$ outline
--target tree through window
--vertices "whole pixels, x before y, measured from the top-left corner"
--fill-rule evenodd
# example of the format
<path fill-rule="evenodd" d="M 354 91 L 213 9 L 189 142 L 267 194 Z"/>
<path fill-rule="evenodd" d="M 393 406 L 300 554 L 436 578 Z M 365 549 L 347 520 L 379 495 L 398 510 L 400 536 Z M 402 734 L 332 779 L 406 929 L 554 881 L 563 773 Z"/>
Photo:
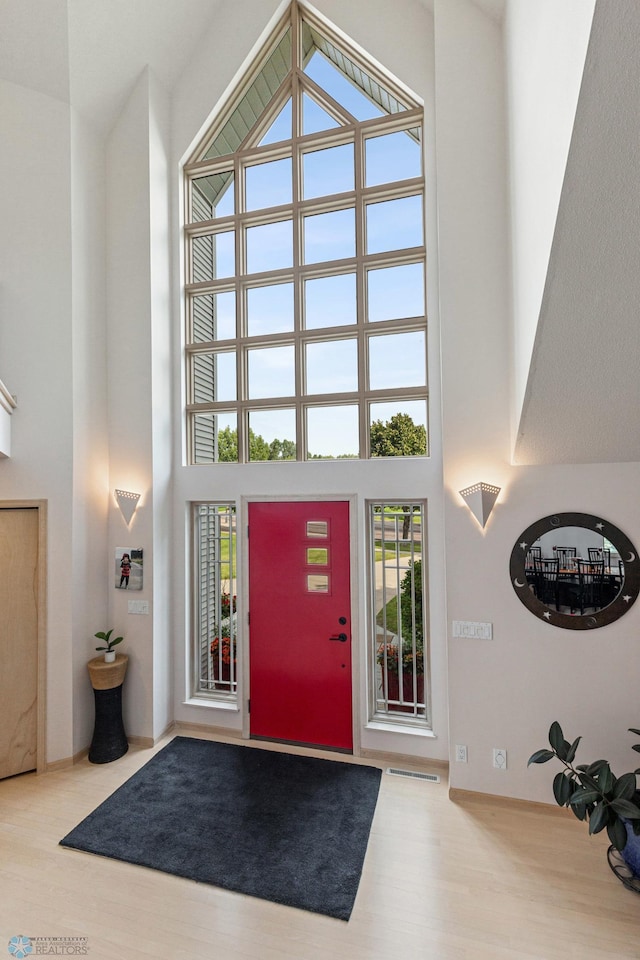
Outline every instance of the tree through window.
<path fill-rule="evenodd" d="M 417 101 L 387 75 L 349 49 L 306 9 L 303 15 L 295 2 L 239 91 L 209 129 L 185 168 L 186 331 L 188 447 L 190 463 L 417 455 L 427 455 L 427 413 L 423 137 L 423 112 Z M 399 417 L 415 441 L 380 445 L 380 424 L 397 423 Z"/>

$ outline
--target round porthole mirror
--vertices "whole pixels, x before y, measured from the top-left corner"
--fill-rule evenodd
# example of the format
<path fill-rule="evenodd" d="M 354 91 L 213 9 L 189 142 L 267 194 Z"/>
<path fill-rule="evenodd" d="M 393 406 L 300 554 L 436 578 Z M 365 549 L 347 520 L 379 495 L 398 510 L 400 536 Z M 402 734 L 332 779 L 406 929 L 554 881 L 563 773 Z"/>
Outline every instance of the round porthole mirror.
<path fill-rule="evenodd" d="M 525 530 L 514 545 L 510 561 L 511 583 L 521 602 L 536 616 L 555 626 L 570 629 L 593 629 L 615 621 L 633 605 L 640 591 L 640 563 L 635 546 L 617 527 L 602 518 L 583 513 L 560 513 L 540 519 Z"/>

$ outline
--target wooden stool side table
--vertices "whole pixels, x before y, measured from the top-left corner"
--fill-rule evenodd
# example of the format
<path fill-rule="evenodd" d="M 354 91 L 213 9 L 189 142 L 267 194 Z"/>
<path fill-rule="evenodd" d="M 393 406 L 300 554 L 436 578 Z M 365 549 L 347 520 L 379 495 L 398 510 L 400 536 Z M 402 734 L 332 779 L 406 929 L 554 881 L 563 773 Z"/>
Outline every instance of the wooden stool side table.
<path fill-rule="evenodd" d="M 122 714 L 122 687 L 128 663 L 128 655 L 117 654 L 114 662 L 106 663 L 103 656 L 96 657 L 88 662 L 88 669 L 94 693 L 95 707 L 95 719 L 94 730 L 88 758 L 91 763 L 105 763 L 118 759 L 128 751 L 128 743 L 124 728 Z"/>

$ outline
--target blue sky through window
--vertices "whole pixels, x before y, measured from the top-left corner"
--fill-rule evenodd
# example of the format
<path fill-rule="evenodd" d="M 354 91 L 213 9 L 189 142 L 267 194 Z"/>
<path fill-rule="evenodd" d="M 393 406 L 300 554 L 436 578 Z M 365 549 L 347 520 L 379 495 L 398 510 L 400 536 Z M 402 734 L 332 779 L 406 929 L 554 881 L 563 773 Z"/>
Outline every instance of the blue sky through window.
<path fill-rule="evenodd" d="M 302 99 L 302 112 L 303 122 L 302 129 L 303 135 L 306 135 L 331 129 L 339 126 L 339 123 L 307 94 L 305 92 Z"/>
<path fill-rule="evenodd" d="M 348 110 L 356 120 L 362 121 L 382 116 L 382 110 L 338 70 L 319 50 L 313 53 L 303 72 L 334 98 L 333 99 Z"/>
<path fill-rule="evenodd" d="M 262 146 L 291 139 L 292 133 L 292 102 L 290 98 L 275 119 L 259 143 Z"/>

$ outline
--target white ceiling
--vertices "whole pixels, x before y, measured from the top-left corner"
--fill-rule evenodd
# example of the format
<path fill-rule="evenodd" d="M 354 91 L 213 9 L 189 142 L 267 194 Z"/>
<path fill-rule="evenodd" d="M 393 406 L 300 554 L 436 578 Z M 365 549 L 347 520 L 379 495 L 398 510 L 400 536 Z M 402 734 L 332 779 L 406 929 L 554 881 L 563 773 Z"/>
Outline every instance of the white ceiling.
<path fill-rule="evenodd" d="M 185 67 L 196 45 L 213 22 L 220 0 L 0 0 L 0 78 L 71 103 L 104 134 L 110 130 L 142 70 L 148 64 L 163 85 L 170 90 Z"/>
<path fill-rule="evenodd" d="M 470 0 L 473 4 L 489 17 L 497 22 L 501 22 L 504 16 L 506 4 L 509 0 Z M 418 0 L 433 13 L 436 0 Z M 438 0 L 438 2 L 446 4 L 451 0 Z"/>
<path fill-rule="evenodd" d="M 71 74 L 71 103 L 83 116 L 90 117 L 103 130 L 110 130 L 142 70 L 147 64 L 167 90 L 171 90 L 186 66 L 197 44 L 214 20 L 220 0 L 94 0 L 68 0 Z"/>
<path fill-rule="evenodd" d="M 213 24 L 223 0 L 0 0 L 0 77 L 70 103 L 105 135 L 111 129 L 141 71 L 148 64 L 162 84 L 170 90 L 184 69 L 201 37 Z M 501 19 L 505 0 L 472 0 L 488 15 L 497 20 Z M 433 0 L 419 0 L 429 8 L 433 9 Z M 273 8 L 273 0 L 263 0 L 270 12 Z"/>
<path fill-rule="evenodd" d="M 640 461 L 640 56 L 640 4 L 635 0 L 598 0 L 568 159 L 515 456 L 517 463 L 571 463 Z"/>
<path fill-rule="evenodd" d="M 69 100 L 69 75 L 67 59 L 68 47 L 66 17 L 66 0 L 49 0 L 45 3 L 40 0 L 0 0 L 0 78 L 65 101 Z"/>
<path fill-rule="evenodd" d="M 497 22 L 501 22 L 504 16 L 505 7 L 507 0 L 472 0 L 480 9 L 490 17 Z"/>
<path fill-rule="evenodd" d="M 636 0 L 598 0 L 554 239 L 529 380 L 515 452 L 516 463 L 538 463 L 640 461 L 640 430 L 635 412 L 640 410 L 640 143 L 640 2 Z M 212 26 L 226 0 L 0 0 L 0 78 L 70 102 L 105 135 L 111 128 L 142 69 L 149 64 L 161 83 L 171 90 L 203 34 Z M 503 18 L 506 0 L 472 0 L 494 21 Z M 431 9 L 434 0 L 419 0 Z"/>

